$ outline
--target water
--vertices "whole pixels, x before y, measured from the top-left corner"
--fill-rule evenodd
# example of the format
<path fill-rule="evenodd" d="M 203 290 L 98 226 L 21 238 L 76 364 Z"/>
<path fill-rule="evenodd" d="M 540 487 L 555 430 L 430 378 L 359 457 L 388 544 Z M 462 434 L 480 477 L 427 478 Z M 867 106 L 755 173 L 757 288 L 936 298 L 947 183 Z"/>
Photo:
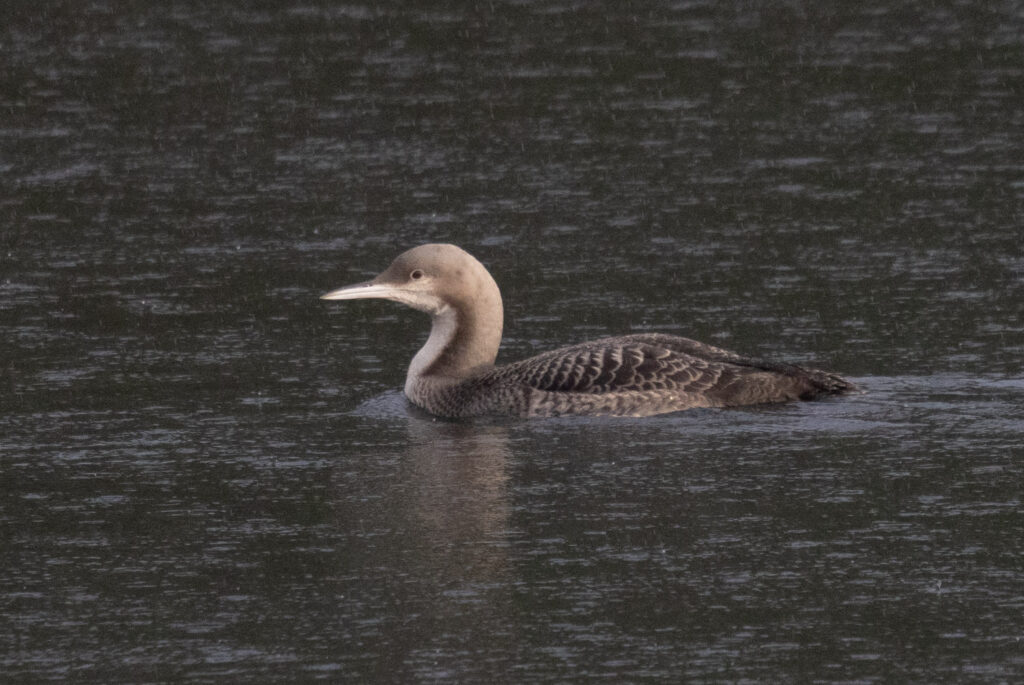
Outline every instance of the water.
<path fill-rule="evenodd" d="M 732 4 L 524 3 L 171 7 L 11 4 L 0 34 L 0 666 L 9 681 L 536 681 L 596 680 L 1017 681 L 1023 673 L 1024 529 L 1021 435 L 1024 430 L 1024 254 L 1020 246 L 1024 147 L 1022 15 L 1015 4 L 897 3 Z M 697 411 L 643 420 L 435 421 L 407 406 L 399 392 L 407 363 L 426 334 L 423 316 L 384 302 L 320 303 L 317 294 L 380 271 L 398 251 L 427 240 L 455 241 L 492 269 L 506 298 L 505 360 L 603 335 L 651 330 L 683 334 L 751 354 L 842 370 L 870 392 L 841 400 L 734 411 Z"/>

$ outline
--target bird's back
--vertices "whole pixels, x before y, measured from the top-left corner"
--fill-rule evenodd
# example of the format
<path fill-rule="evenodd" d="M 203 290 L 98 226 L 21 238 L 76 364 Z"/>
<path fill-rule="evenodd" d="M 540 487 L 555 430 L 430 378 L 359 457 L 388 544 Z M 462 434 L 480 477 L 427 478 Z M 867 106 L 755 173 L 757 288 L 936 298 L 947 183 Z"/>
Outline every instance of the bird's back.
<path fill-rule="evenodd" d="M 837 375 L 813 369 L 758 360 L 686 338 L 660 334 L 643 334 L 600 339 L 550 351 L 518 362 L 491 368 L 457 383 L 448 385 L 441 400 L 428 410 L 448 415 L 469 415 L 485 413 L 537 416 L 570 414 L 642 416 L 700 407 L 727 407 L 808 399 L 849 392 L 856 386 Z"/>

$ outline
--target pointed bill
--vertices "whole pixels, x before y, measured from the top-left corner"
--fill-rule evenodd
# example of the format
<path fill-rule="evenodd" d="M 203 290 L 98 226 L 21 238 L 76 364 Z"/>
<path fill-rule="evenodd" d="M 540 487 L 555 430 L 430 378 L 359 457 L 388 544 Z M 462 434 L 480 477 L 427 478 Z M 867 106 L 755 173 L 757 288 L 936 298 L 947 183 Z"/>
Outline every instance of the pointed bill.
<path fill-rule="evenodd" d="M 343 287 L 321 295 L 320 299 L 327 300 L 344 300 L 378 298 L 387 299 L 396 299 L 400 294 L 399 289 L 392 285 L 381 284 L 369 281 Z"/>

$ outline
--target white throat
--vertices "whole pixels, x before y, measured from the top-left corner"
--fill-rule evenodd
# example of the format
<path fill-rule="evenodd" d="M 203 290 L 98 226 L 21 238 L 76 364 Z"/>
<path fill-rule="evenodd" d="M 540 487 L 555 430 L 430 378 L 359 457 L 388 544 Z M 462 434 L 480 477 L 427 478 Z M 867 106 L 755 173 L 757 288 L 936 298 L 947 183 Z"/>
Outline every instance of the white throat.
<path fill-rule="evenodd" d="M 435 311 L 432 317 L 432 325 L 429 337 L 424 345 L 413 358 L 408 369 L 405 389 L 406 395 L 411 396 L 412 387 L 418 379 L 422 377 L 425 371 L 439 358 L 442 353 L 452 342 L 456 333 L 458 324 L 456 310 L 448 305 L 444 305 Z"/>

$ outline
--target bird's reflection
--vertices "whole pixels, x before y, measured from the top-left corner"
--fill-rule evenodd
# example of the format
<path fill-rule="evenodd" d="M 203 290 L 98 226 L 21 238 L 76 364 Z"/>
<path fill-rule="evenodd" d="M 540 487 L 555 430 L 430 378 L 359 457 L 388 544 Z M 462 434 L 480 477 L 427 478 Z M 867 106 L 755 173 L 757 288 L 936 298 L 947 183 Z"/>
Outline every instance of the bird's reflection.
<path fill-rule="evenodd" d="M 433 551 L 446 551 L 446 559 L 462 568 L 497 571 L 504 566 L 510 510 L 508 483 L 509 448 L 507 431 L 504 427 L 424 421 L 415 421 L 409 427 L 410 443 L 403 470 L 410 487 L 407 506 Z"/>
<path fill-rule="evenodd" d="M 500 425 L 449 423 L 410 415 L 402 441 L 393 433 L 377 457 L 339 469 L 339 493 L 349 491 L 336 502 L 348 543 L 339 561 L 346 589 L 349 630 L 373 653 L 387 652 L 386 668 L 414 680 L 441 661 L 453 666 L 464 655 L 495 648 L 486 644 L 497 626 L 507 625 L 507 617 L 513 611 L 510 524 L 512 508 L 509 491 L 511 453 L 507 428 Z"/>

